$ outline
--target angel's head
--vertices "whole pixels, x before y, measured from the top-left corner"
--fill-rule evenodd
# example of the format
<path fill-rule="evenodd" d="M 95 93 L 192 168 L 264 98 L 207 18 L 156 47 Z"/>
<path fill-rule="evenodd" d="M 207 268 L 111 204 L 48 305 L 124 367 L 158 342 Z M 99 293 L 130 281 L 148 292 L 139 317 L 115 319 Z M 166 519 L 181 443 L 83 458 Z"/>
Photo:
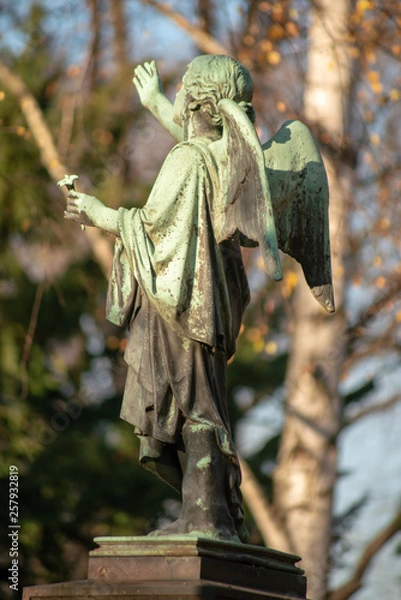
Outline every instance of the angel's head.
<path fill-rule="evenodd" d="M 200 55 L 189 64 L 182 81 L 182 87 L 177 95 L 174 113 L 174 120 L 184 126 L 191 116 L 215 129 L 215 131 L 221 133 L 222 121 L 218 106 L 219 101 L 223 99 L 230 99 L 239 104 L 253 123 L 255 119 L 255 113 L 251 103 L 253 92 L 253 84 L 248 70 L 237 61 L 225 55 Z"/>

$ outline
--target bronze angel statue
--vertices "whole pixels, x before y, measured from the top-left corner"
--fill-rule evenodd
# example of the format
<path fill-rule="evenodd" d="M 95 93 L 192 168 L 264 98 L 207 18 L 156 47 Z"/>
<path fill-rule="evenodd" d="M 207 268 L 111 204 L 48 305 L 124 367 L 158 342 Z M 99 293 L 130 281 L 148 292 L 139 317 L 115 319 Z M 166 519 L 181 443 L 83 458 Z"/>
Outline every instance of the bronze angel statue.
<path fill-rule="evenodd" d="M 108 288 L 107 315 L 110 321 L 130 328 L 125 358 L 129 368 L 120 417 L 132 424 L 140 441 L 140 462 L 182 494 L 182 507 L 179 519 L 153 535 L 189 534 L 245 542 L 247 535 L 241 503 L 239 462 L 232 439 L 226 401 L 226 365 L 233 354 L 243 315 L 249 300 L 249 289 L 241 257 L 240 245 L 259 245 L 268 275 L 277 281 L 282 278 L 278 248 L 294 257 L 302 265 L 305 277 L 316 299 L 329 312 L 334 311 L 328 230 L 328 184 L 321 157 L 308 128 L 298 121 L 288 121 L 268 143 L 261 145 L 254 129 L 253 86 L 249 72 L 238 62 L 226 56 L 206 55 L 195 58 L 188 67 L 173 106 L 164 95 L 154 61 L 136 67 L 134 82 L 142 102 L 170 132 L 178 143 L 167 156 L 144 208 L 110 210 L 95 198 L 71 190 L 64 217 L 84 225 L 97 227 L 116 235 L 113 268 Z"/>

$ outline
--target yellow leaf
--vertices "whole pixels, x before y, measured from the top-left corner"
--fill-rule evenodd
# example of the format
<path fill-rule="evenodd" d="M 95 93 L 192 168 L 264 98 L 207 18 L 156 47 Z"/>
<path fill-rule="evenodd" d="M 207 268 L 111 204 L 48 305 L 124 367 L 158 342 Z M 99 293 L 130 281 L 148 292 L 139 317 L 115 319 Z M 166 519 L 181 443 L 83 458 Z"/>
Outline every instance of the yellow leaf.
<path fill-rule="evenodd" d="M 398 101 L 400 98 L 401 97 L 400 90 L 395 89 L 391 89 L 389 92 L 389 96 L 390 100 L 394 101 Z"/>
<path fill-rule="evenodd" d="M 381 266 L 383 261 L 381 256 L 375 256 L 372 262 L 373 266 L 377 268 Z"/>
<path fill-rule="evenodd" d="M 293 288 L 295 287 L 298 281 L 298 276 L 296 272 L 294 271 L 288 271 L 286 274 L 286 284 Z"/>
<path fill-rule="evenodd" d="M 378 72 L 372 70 L 368 72 L 367 77 L 370 83 L 373 84 L 377 83 L 380 79 L 380 76 Z"/>
<path fill-rule="evenodd" d="M 359 15 L 363 15 L 366 11 L 371 9 L 373 8 L 371 0 L 358 0 L 356 4 L 356 9 Z"/>
<path fill-rule="evenodd" d="M 272 51 L 267 54 L 267 61 L 272 65 L 276 65 L 280 63 L 281 61 L 281 55 L 276 51 Z"/>
<path fill-rule="evenodd" d="M 249 328 L 246 332 L 246 336 L 249 341 L 255 344 L 260 342 L 262 340 L 262 336 L 260 330 L 257 328 Z"/>
<path fill-rule="evenodd" d="M 286 272 L 281 290 L 284 298 L 289 298 L 293 292 L 295 287 L 296 287 L 298 280 L 298 276 L 296 272 L 290 270 Z"/>
<path fill-rule="evenodd" d="M 372 70 L 367 73 L 367 78 L 371 86 L 371 87 L 375 93 L 380 93 L 383 91 L 383 87 L 381 82 L 380 79 L 380 73 Z"/>
<path fill-rule="evenodd" d="M 3 101 L 5 97 L 5 93 L 4 91 L 0 91 L 0 101 Z"/>
<path fill-rule="evenodd" d="M 366 56 L 367 60 L 371 63 L 375 63 L 376 61 L 376 55 L 373 49 L 371 48 L 366 51 Z"/>
<path fill-rule="evenodd" d="M 272 7 L 272 19 L 277 22 L 284 22 L 286 19 L 287 15 L 286 11 L 286 7 L 281 4 L 277 2 L 275 2 Z"/>
<path fill-rule="evenodd" d="M 375 146 L 379 146 L 380 144 L 380 137 L 378 134 L 374 133 L 370 134 L 370 140 L 372 145 Z"/>
<path fill-rule="evenodd" d="M 389 219 L 385 217 L 384 217 L 380 219 L 379 224 L 380 229 L 384 231 L 388 230 L 390 227 L 391 223 Z"/>
<path fill-rule="evenodd" d="M 299 34 L 299 29 L 298 24 L 292 21 L 290 21 L 286 23 L 285 27 L 287 34 L 291 36 L 292 37 L 297 37 Z"/>
<path fill-rule="evenodd" d="M 285 37 L 285 31 L 281 24 L 274 23 L 276 24 L 272 24 L 269 28 L 267 32 L 267 37 L 272 40 L 279 40 Z"/>
<path fill-rule="evenodd" d="M 348 53 L 351 58 L 358 58 L 360 54 L 360 50 L 358 48 L 354 46 L 350 46 L 349 48 L 348 46 Z"/>
<path fill-rule="evenodd" d="M 262 1 L 259 5 L 259 9 L 263 12 L 267 12 L 269 11 L 271 7 L 269 3 L 264 1 Z"/>
<path fill-rule="evenodd" d="M 264 264 L 263 257 L 260 255 L 259 255 L 256 263 L 258 268 L 262 270 L 264 270 Z"/>
<path fill-rule="evenodd" d="M 261 353 L 264 348 L 264 344 L 263 340 L 261 340 L 257 342 L 253 345 L 253 347 L 256 353 Z"/>
<path fill-rule="evenodd" d="M 260 45 L 261 49 L 265 52 L 269 52 L 269 51 L 273 50 L 273 44 L 269 40 L 265 39 L 261 41 Z"/>
<path fill-rule="evenodd" d="M 276 353 L 277 351 L 277 343 L 273 341 L 269 341 L 265 346 L 265 348 L 264 348 L 267 354 L 272 355 Z"/>
<path fill-rule="evenodd" d="M 371 85 L 372 89 L 373 90 L 375 94 L 381 94 L 383 91 L 383 87 L 381 83 L 382 82 L 378 82 Z"/>
<path fill-rule="evenodd" d="M 401 321 L 401 311 L 398 311 L 395 318 L 398 323 L 400 323 Z"/>
<path fill-rule="evenodd" d="M 380 289 L 382 289 L 384 288 L 386 284 L 386 280 L 383 276 L 379 276 L 376 280 L 375 283 L 376 287 Z"/>

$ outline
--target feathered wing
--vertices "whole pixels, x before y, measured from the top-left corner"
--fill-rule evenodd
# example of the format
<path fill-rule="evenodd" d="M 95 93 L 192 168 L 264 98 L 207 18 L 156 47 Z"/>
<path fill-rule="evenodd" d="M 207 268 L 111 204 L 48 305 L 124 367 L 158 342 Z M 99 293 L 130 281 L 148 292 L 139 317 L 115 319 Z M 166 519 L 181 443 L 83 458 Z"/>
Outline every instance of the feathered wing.
<path fill-rule="evenodd" d="M 297 260 L 301 265 L 307 282 L 316 300 L 329 312 L 334 312 L 334 305 L 331 270 L 328 212 L 329 193 L 326 173 L 321 156 L 308 128 L 299 121 L 287 121 L 274 136 L 262 147 L 251 123 L 243 111 L 235 102 L 226 99 L 219 102 L 219 108 L 223 118 L 223 137 L 215 145 L 218 154 L 220 195 L 220 215 L 217 221 L 221 239 L 226 239 L 238 231 L 251 242 L 259 244 L 267 273 L 276 281 L 282 278 L 281 267 L 277 247 Z"/>
<path fill-rule="evenodd" d="M 334 312 L 334 304 L 331 269 L 328 210 L 329 196 L 327 177 L 321 156 L 309 129 L 299 121 L 287 121 L 267 143 L 262 146 L 266 171 L 275 220 L 279 248 L 297 260 L 301 265 L 307 282 L 316 300 L 329 312 Z"/>
<path fill-rule="evenodd" d="M 230 238 L 237 230 L 250 241 L 259 244 L 267 273 L 275 280 L 280 280 L 282 276 L 273 211 L 265 170 L 263 152 L 255 131 L 250 121 L 242 109 L 233 101 L 225 99 L 219 102 L 219 107 L 223 120 L 223 138 L 216 144 L 218 157 L 221 197 L 221 226 L 220 235 L 221 239 Z"/>

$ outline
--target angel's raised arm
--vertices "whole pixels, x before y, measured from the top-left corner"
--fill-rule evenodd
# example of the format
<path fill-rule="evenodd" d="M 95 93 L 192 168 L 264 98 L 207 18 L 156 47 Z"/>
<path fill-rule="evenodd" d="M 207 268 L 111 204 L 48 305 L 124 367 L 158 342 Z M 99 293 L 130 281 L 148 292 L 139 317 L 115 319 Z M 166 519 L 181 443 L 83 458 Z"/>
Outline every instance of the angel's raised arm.
<path fill-rule="evenodd" d="M 173 105 L 164 94 L 161 82 L 155 61 L 151 61 L 137 66 L 134 72 L 133 82 L 138 92 L 140 100 L 143 106 L 149 110 L 155 117 L 169 132 L 177 142 L 183 141 L 183 129 L 173 121 Z"/>

